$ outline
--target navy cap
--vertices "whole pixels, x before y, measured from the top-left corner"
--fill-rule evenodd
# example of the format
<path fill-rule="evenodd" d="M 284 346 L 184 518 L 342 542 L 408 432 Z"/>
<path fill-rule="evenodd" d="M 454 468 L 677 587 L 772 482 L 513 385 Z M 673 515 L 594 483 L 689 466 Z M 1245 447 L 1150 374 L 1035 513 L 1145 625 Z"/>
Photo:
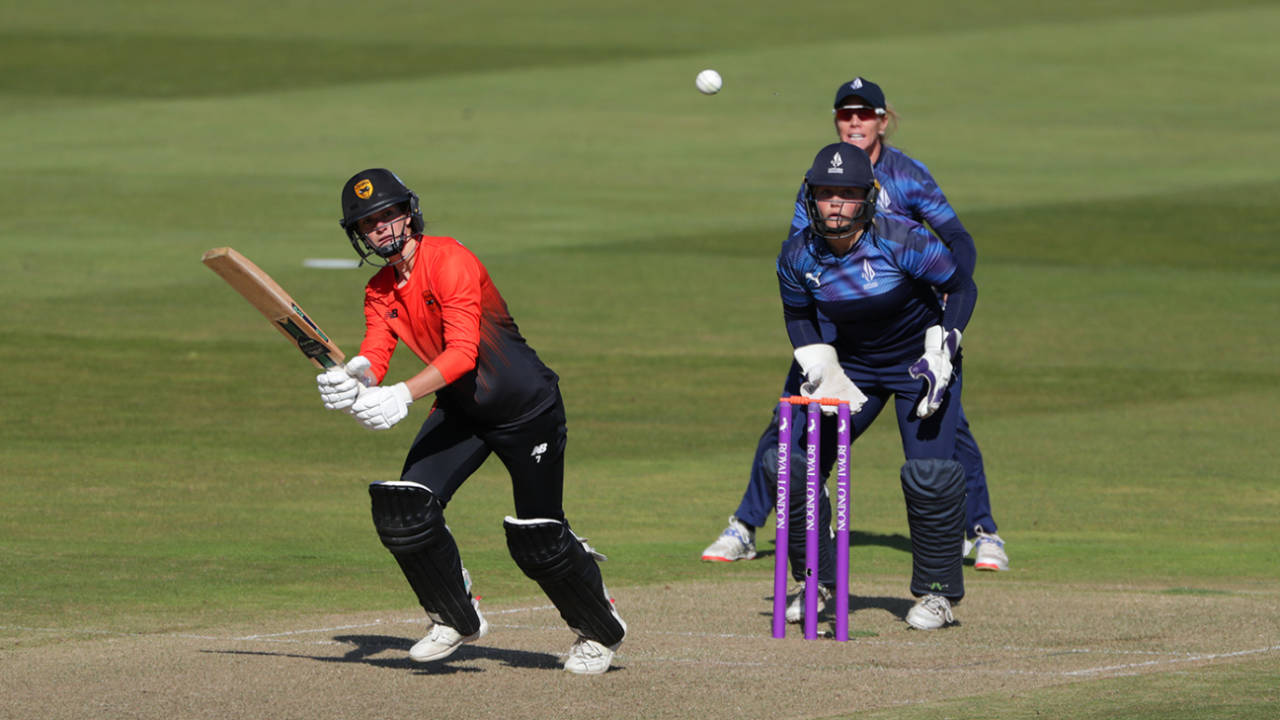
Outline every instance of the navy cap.
<path fill-rule="evenodd" d="M 871 189 L 876 183 L 870 159 L 862 149 L 849 143 L 840 142 L 827 145 L 818 152 L 811 167 L 805 175 L 806 182 L 811 186 L 857 187 Z"/>
<path fill-rule="evenodd" d="M 883 111 L 886 107 L 885 97 L 880 87 L 875 83 L 861 77 L 857 77 L 852 80 L 841 85 L 837 90 L 833 107 L 838 109 L 845 105 L 850 104 L 847 99 L 855 96 L 863 100 L 872 107 Z"/>

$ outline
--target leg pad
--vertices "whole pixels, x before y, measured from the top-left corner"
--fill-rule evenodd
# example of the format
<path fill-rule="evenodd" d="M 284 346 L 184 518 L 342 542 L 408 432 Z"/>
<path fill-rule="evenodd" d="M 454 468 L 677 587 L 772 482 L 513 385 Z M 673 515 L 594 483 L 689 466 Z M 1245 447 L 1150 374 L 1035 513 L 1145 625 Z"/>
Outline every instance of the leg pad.
<path fill-rule="evenodd" d="M 374 525 L 383 544 L 392 553 L 422 606 L 431 617 L 465 635 L 471 635 L 480 630 L 480 619 L 465 583 L 458 548 L 444 521 L 443 510 L 437 498 L 425 487 L 415 482 L 375 482 L 369 487 Z"/>
<path fill-rule="evenodd" d="M 901 472 L 901 481 L 906 503 L 913 556 L 913 570 L 911 590 L 915 595 L 937 594 L 956 601 L 964 596 L 962 554 L 965 514 L 965 473 L 961 464 L 953 460 L 929 459 L 916 459 L 906 461 Z"/>
<path fill-rule="evenodd" d="M 625 625 L 615 611 L 607 593 L 594 553 L 572 532 L 564 521 L 551 519 L 519 519 L 507 517 L 504 522 L 509 551 L 514 561 L 529 578 L 537 582 L 571 628 L 580 635 L 611 647 L 621 642 L 626 632 Z"/>

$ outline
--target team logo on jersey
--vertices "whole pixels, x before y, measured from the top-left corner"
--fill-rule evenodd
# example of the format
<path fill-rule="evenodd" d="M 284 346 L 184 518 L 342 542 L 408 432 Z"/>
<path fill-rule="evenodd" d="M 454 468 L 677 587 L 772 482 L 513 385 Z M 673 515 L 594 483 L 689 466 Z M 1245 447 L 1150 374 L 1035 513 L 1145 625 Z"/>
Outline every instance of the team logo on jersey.
<path fill-rule="evenodd" d="M 817 274 L 806 272 L 804 276 L 806 280 L 812 283 L 814 288 L 816 289 L 821 287 L 820 274 L 821 273 Z"/>
<path fill-rule="evenodd" d="M 354 192 L 359 199 L 369 199 L 373 193 L 373 185 L 369 179 L 363 179 L 354 186 Z"/>
<path fill-rule="evenodd" d="M 876 273 L 868 260 L 864 259 L 861 273 L 864 283 L 864 288 L 874 288 L 879 284 L 875 281 Z"/>
<path fill-rule="evenodd" d="M 548 450 L 548 443 L 543 443 L 534 447 L 530 456 L 535 459 L 535 463 L 540 463 L 543 454 Z"/>

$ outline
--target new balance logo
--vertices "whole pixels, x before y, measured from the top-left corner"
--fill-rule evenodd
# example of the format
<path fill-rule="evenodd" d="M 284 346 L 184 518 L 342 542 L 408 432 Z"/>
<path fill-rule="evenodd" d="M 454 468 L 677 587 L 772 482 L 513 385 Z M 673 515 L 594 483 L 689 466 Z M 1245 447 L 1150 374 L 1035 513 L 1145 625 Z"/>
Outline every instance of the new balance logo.
<path fill-rule="evenodd" d="M 536 463 L 540 463 L 543 454 L 548 450 L 548 443 L 542 443 L 533 448 L 531 455 L 535 460 Z"/>
<path fill-rule="evenodd" d="M 387 319 L 393 319 L 398 318 L 398 309 L 391 309 L 385 315 Z"/>

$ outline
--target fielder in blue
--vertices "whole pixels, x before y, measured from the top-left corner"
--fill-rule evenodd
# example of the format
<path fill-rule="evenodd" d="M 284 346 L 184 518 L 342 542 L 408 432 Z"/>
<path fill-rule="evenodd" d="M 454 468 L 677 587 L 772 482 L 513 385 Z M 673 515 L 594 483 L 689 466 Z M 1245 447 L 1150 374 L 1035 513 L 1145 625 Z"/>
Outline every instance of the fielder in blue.
<path fill-rule="evenodd" d="M 801 189 L 809 225 L 784 243 L 776 264 L 786 329 L 801 373 L 800 395 L 848 401 L 854 442 L 892 400 L 906 459 L 901 475 L 913 553 L 911 591 L 918 599 L 905 618 L 910 626 L 931 631 L 954 621 L 952 605 L 964 596 L 962 556 L 965 486 L 964 467 L 953 459 L 962 385 L 960 341 L 976 302 L 977 290 L 971 275 L 959 266 L 947 246 L 917 222 L 874 212 L 881 189 L 865 151 L 844 141 L 824 147 L 815 158 Z M 803 579 L 805 497 L 793 492 L 790 510 L 790 560 L 795 580 Z M 818 578 L 824 605 L 834 585 L 834 542 L 829 534 L 820 534 Z M 822 472 L 825 477 L 835 460 L 834 422 L 823 423 Z M 798 443 L 793 461 L 793 487 L 803 486 L 804 450 Z M 819 498 L 819 527 L 830 527 L 831 506 L 825 491 Z M 789 622 L 802 620 L 801 595 L 797 595 L 787 612 Z M 792 426 L 804 423 L 804 407 L 793 406 Z M 835 407 L 824 406 L 824 413 L 835 414 Z M 938 293 L 946 293 L 945 307 Z"/>
<path fill-rule="evenodd" d="M 958 266 L 972 275 L 976 262 L 976 245 L 926 167 L 897 148 L 888 145 L 885 139 L 897 122 L 896 114 L 888 106 L 879 85 L 860 77 L 838 87 L 834 104 L 834 122 L 839 139 L 862 148 L 870 156 L 880 188 L 876 210 L 880 213 L 902 216 L 928 225 L 950 249 Z M 733 561 L 755 557 L 754 531 L 765 524 L 773 508 L 776 477 L 776 422 L 771 422 L 759 440 L 747 487 L 738 508 L 723 533 L 701 554 L 704 561 Z M 964 555 L 976 548 L 975 570 L 1008 570 L 1008 557 L 992 514 L 983 460 L 964 413 L 960 408 L 955 459 L 965 467 L 967 492 Z M 802 189 L 797 194 L 790 236 L 802 231 L 810 225 Z M 782 394 L 797 394 L 800 382 L 799 367 L 793 363 Z M 825 334 L 832 332 L 828 322 L 820 317 Z"/>

